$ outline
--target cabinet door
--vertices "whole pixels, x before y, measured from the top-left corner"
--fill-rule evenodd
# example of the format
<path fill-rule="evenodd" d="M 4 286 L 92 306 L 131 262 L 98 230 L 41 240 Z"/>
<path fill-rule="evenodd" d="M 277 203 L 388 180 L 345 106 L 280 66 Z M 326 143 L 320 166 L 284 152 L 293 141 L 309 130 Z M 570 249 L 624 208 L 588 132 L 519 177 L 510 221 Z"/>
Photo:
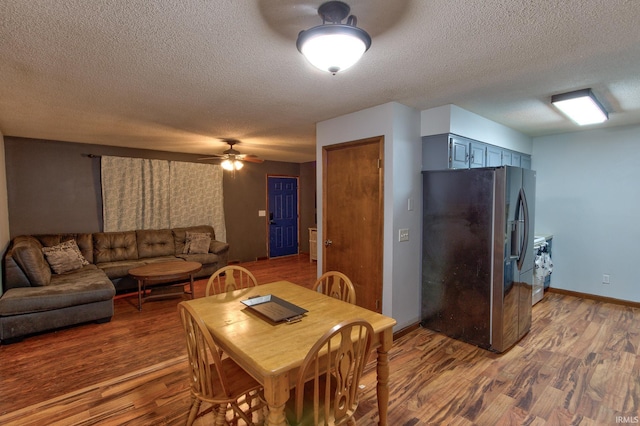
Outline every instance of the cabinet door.
<path fill-rule="evenodd" d="M 521 167 L 521 154 L 514 152 L 512 152 L 511 157 L 511 165 L 514 166 Z"/>
<path fill-rule="evenodd" d="M 502 149 L 496 146 L 488 145 L 487 147 L 486 162 L 488 167 L 498 167 L 502 165 Z"/>
<path fill-rule="evenodd" d="M 470 144 L 470 159 L 469 164 L 470 168 L 485 167 L 486 163 L 486 151 L 487 147 L 484 143 L 472 142 Z"/>
<path fill-rule="evenodd" d="M 440 134 L 438 135 L 423 136 L 422 141 L 422 170 L 443 170 L 451 167 L 451 163 L 450 159 L 451 155 L 450 144 L 450 134 Z"/>
<path fill-rule="evenodd" d="M 521 155 L 521 167 L 527 169 L 531 169 L 531 157 L 528 155 Z"/>
<path fill-rule="evenodd" d="M 469 141 L 459 139 L 452 137 L 449 139 L 450 143 L 450 168 L 456 169 L 465 168 L 469 168 Z"/>
<path fill-rule="evenodd" d="M 502 150 L 502 160 L 501 165 L 511 165 L 512 158 L 512 154 L 511 151 L 507 150 Z"/>

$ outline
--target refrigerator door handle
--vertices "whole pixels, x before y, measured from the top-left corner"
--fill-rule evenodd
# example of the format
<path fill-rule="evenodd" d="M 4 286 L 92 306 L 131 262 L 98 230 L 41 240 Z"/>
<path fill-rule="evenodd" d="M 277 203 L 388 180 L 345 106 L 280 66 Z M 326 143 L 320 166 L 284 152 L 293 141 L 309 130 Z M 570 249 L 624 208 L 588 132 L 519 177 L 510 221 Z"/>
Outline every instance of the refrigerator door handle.
<path fill-rule="evenodd" d="M 517 219 L 518 227 L 522 225 L 524 228 L 522 235 L 522 240 L 520 241 L 519 254 L 517 264 L 518 270 L 522 270 L 522 268 L 527 252 L 528 245 L 529 239 L 529 222 L 528 205 L 525 193 L 523 188 L 521 188 L 519 193 L 518 202 L 518 209 L 522 208 L 523 220 L 521 221 L 519 217 Z M 521 235 L 518 229 L 518 237 Z"/>

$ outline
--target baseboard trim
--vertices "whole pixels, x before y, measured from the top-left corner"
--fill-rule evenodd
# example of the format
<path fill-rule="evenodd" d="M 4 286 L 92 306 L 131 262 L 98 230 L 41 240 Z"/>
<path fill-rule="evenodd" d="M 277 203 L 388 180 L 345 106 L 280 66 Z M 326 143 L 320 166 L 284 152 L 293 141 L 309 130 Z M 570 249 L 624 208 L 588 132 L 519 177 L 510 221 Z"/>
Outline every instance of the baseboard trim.
<path fill-rule="evenodd" d="M 420 323 L 419 322 L 410 325 L 394 333 L 393 334 L 393 340 L 395 340 L 419 328 L 420 327 Z"/>
<path fill-rule="evenodd" d="M 602 296 L 585 293 L 577 292 L 563 289 L 553 288 L 548 288 L 547 291 L 560 294 L 586 299 L 589 299 L 606 303 L 611 303 L 631 307 L 636 308 L 640 308 L 640 302 L 636 302 Z"/>

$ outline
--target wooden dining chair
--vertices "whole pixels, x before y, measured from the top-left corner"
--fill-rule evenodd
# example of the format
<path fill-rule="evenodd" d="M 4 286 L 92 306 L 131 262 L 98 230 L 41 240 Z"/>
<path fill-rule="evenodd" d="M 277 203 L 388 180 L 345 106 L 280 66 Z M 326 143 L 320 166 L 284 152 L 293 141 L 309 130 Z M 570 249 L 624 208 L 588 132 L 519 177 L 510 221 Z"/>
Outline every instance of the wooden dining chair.
<path fill-rule="evenodd" d="M 326 295 L 354 304 L 356 304 L 356 295 L 354 287 L 350 279 L 345 274 L 338 271 L 328 271 L 318 278 L 313 287 L 314 290 L 319 291 Z"/>
<path fill-rule="evenodd" d="M 179 315 L 185 332 L 189 366 L 189 377 L 192 400 L 187 425 L 192 425 L 196 418 L 206 414 L 212 410 L 216 411 L 214 425 L 236 424 L 241 419 L 248 425 L 261 424 L 264 418 L 263 413 L 264 403 L 259 394 L 262 388 L 260 384 L 247 373 L 230 358 L 221 359 L 216 345 L 211 334 L 202 320 L 187 303 L 182 302 L 178 304 Z M 212 404 L 212 408 L 199 413 L 202 401 Z M 255 424 L 252 417 L 256 417 Z"/>
<path fill-rule="evenodd" d="M 250 271 L 243 267 L 235 265 L 230 265 L 219 269 L 212 274 L 207 283 L 205 294 L 207 296 L 214 294 L 218 294 L 234 290 L 242 289 L 258 285 L 255 277 Z"/>
<path fill-rule="evenodd" d="M 325 333 L 309 351 L 299 370 L 294 391 L 296 396 L 287 404 L 287 416 L 289 424 L 302 425 L 325 425 L 329 426 L 346 424 L 355 425 L 356 421 L 353 416 L 358 406 L 358 396 L 360 379 L 371 348 L 373 333 L 372 325 L 362 319 L 354 319 L 341 322 Z"/>

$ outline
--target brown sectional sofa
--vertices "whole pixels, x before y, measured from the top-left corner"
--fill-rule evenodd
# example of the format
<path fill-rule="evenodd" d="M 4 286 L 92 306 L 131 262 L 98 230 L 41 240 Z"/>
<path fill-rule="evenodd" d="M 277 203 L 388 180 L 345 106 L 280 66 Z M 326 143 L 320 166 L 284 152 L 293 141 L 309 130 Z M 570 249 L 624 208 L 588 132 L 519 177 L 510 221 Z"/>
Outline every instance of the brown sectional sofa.
<path fill-rule="evenodd" d="M 13 340 L 25 335 L 89 321 L 108 322 L 113 314 L 113 298 L 114 294 L 137 290 L 137 284 L 128 274 L 129 269 L 149 263 L 163 261 L 196 261 L 204 265 L 195 277 L 206 277 L 227 264 L 229 245 L 215 240 L 214 230 L 210 225 L 181 228 L 85 234 L 53 234 L 14 237 L 3 259 L 3 293 L 0 298 L 0 341 Z M 43 247 L 52 247 L 73 239 L 85 260 L 83 266 L 68 272 L 54 273 L 43 252 Z M 208 233 L 211 237 L 208 252 L 184 253 L 188 233 Z"/>

